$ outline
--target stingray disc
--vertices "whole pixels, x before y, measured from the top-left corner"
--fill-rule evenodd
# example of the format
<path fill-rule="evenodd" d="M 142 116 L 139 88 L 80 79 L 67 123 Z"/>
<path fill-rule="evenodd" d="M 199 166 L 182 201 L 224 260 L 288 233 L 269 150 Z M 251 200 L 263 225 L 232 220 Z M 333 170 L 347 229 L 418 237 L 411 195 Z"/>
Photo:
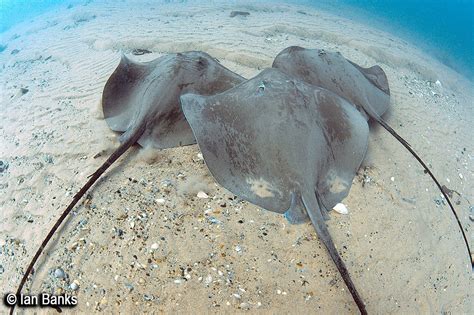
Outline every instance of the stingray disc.
<path fill-rule="evenodd" d="M 209 55 L 203 52 L 193 51 L 166 55 L 152 61 L 143 63 L 133 62 L 123 55 L 119 65 L 108 80 L 104 88 L 102 101 L 104 116 L 107 123 L 112 130 L 122 132 L 121 141 L 124 142 L 140 129 L 145 130 L 137 142 L 143 146 L 151 146 L 159 149 L 191 144 L 195 143 L 194 135 L 181 110 L 179 102 L 179 95 L 190 92 L 206 95 L 221 92 L 236 85 L 245 79 L 224 67 L 217 61 Z"/>
<path fill-rule="evenodd" d="M 248 201 L 268 210 L 279 213 L 287 212 L 289 219 L 296 223 L 306 221 L 307 217 L 299 198 L 293 197 L 307 193 L 313 194 L 317 191 L 326 210 L 330 210 L 348 194 L 354 176 L 366 152 L 368 139 L 368 125 L 360 113 L 349 103 L 330 91 L 309 85 L 294 79 L 275 69 L 267 69 L 255 77 L 223 93 L 207 97 L 190 94 L 181 97 L 183 111 L 192 128 L 207 165 L 217 182 L 233 193 Z"/>

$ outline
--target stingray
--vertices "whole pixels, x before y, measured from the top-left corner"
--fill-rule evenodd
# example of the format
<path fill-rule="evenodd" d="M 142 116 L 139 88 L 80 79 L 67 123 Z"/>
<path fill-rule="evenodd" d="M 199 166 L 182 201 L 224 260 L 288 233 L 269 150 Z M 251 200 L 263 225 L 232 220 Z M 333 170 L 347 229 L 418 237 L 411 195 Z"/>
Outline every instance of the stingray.
<path fill-rule="evenodd" d="M 183 111 L 194 133 L 207 166 L 217 182 L 232 193 L 264 209 L 285 215 L 293 224 L 311 220 L 316 232 L 328 251 L 361 312 L 366 313 L 365 306 L 332 240 L 325 222 L 331 209 L 348 195 L 353 179 L 366 153 L 369 133 L 368 123 L 353 105 L 329 90 L 313 86 L 291 77 L 276 69 L 266 69 L 255 77 L 223 93 L 209 96 L 186 94 L 180 97 Z"/>
<path fill-rule="evenodd" d="M 189 52 L 166 55 L 149 62 L 142 63 L 134 62 L 122 55 L 120 63 L 105 85 L 102 99 L 103 111 L 105 120 L 111 129 L 118 132 L 122 132 L 120 139 L 121 144 L 95 172 L 89 176 L 89 180 L 79 191 L 57 221 L 40 246 L 30 263 L 21 281 L 17 291 L 17 297 L 20 293 L 37 260 L 55 232 L 79 200 L 109 167 L 113 163 L 133 145 L 138 142 L 141 146 L 162 149 L 192 144 L 196 142 L 193 133 L 182 112 L 179 102 L 179 95 L 190 92 L 207 95 L 224 91 L 240 83 L 245 79 L 221 65 L 217 60 L 203 52 L 193 51 Z M 11 312 L 15 309 L 13 305 Z"/>
<path fill-rule="evenodd" d="M 338 52 L 331 52 L 320 49 L 307 49 L 296 46 L 291 46 L 281 51 L 275 58 L 272 66 L 291 76 L 313 85 L 327 89 L 344 98 L 357 108 L 366 119 L 370 118 L 376 121 L 397 139 L 416 159 L 430 176 L 446 200 L 454 216 L 461 231 L 472 267 L 474 268 L 474 264 L 466 235 L 456 212 L 448 195 L 445 190 L 432 172 L 408 142 L 399 135 L 381 116 L 389 109 L 390 101 L 390 91 L 386 74 L 380 66 L 376 65 L 368 68 L 364 68 L 345 58 Z"/>

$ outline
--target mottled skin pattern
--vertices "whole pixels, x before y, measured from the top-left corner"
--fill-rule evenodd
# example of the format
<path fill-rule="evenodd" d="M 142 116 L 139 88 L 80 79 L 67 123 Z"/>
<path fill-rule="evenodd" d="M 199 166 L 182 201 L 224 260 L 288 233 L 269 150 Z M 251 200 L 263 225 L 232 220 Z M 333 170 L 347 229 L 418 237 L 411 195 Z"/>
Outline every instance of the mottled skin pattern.
<path fill-rule="evenodd" d="M 145 125 L 144 131 L 138 142 L 141 146 L 152 146 L 156 148 L 166 148 L 196 143 L 193 134 L 181 110 L 179 102 L 179 95 L 190 92 L 205 95 L 215 94 L 226 90 L 243 81 L 242 77 L 225 68 L 214 58 L 203 52 L 186 52 L 166 55 L 152 61 L 144 63 L 136 63 L 123 56 L 119 65 L 107 82 L 104 89 L 102 102 L 105 119 L 111 129 L 115 131 L 123 132 L 121 139 L 122 143 L 132 136 L 140 126 Z"/>
<path fill-rule="evenodd" d="M 193 130 L 210 171 L 222 185 L 236 194 L 268 210 L 283 214 L 290 208 L 291 192 L 318 191 L 325 209 L 329 210 L 348 194 L 352 180 L 366 153 L 368 137 L 368 125 L 362 117 L 348 102 L 327 90 L 311 86 L 290 77 L 275 69 L 266 69 L 259 75 L 221 94 L 205 97 L 192 94 L 183 95 L 181 99 L 183 110 Z M 273 198 L 263 198 L 256 194 L 251 183 L 269 183 L 268 188 L 273 194 Z M 305 216 L 297 221 L 307 221 L 309 217 Z M 301 208 L 291 210 L 305 213 Z M 262 82 L 265 88 L 261 90 Z"/>
<path fill-rule="evenodd" d="M 364 68 L 346 59 L 339 52 L 330 52 L 320 49 L 307 49 L 296 46 L 291 46 L 280 52 L 275 58 L 272 66 L 291 76 L 313 85 L 327 89 L 344 98 L 352 104 L 366 117 L 377 118 L 381 116 L 388 110 L 390 103 L 390 93 L 387 78 L 383 70 L 378 65 L 368 68 Z"/>
<path fill-rule="evenodd" d="M 206 97 L 188 93 L 181 97 L 183 111 L 193 130 L 209 170 L 219 184 L 240 197 L 267 210 L 285 214 L 294 224 L 311 219 L 319 236 L 327 248 L 360 308 L 364 311 L 364 306 L 334 245 L 324 222 L 325 212 L 333 207 L 347 195 L 356 172 L 366 153 L 368 138 L 368 124 L 361 114 L 348 102 L 330 91 L 304 83 L 287 75 L 276 69 L 266 69 L 255 77 L 221 94 Z"/>

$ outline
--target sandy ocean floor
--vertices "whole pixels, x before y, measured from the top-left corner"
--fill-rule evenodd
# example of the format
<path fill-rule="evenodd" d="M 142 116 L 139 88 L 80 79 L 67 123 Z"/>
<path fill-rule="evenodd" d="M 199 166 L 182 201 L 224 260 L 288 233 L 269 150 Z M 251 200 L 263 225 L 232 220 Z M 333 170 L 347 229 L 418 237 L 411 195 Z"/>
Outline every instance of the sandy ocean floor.
<path fill-rule="evenodd" d="M 249 79 L 271 63 L 274 56 L 289 45 L 338 51 L 363 66 L 380 65 L 388 75 L 391 92 L 391 111 L 384 117 L 423 157 L 443 184 L 452 190 L 456 209 L 473 249 L 474 131 L 473 84 L 403 40 L 392 35 L 307 7 L 283 5 L 244 5 L 142 4 L 112 1 L 104 5 L 91 2 L 49 12 L 1 34 L 1 44 L 8 46 L 0 55 L 1 98 L 0 123 L 0 283 L 3 293 L 15 291 L 21 276 L 39 244 L 74 195 L 94 171 L 118 145 L 117 135 L 109 129 L 102 117 L 100 103 L 104 83 L 119 63 L 121 51 L 139 61 L 151 60 L 166 53 L 201 49 L 218 58 L 226 66 Z M 95 185 L 47 249 L 28 287 L 32 293 L 46 292 L 77 294 L 79 303 L 71 312 L 226 312 L 259 311 L 265 313 L 357 313 L 357 309 L 335 267 L 310 225 L 290 225 L 283 217 L 248 204 L 216 185 L 195 146 L 156 151 L 134 147 Z M 344 202 L 350 210 L 348 215 L 332 213 L 328 226 L 370 313 L 472 313 L 474 285 L 461 233 L 440 192 L 411 155 L 382 128 L 371 126 L 368 155 Z M 228 17 L 231 10 L 249 11 L 248 17 Z M 131 53 L 135 49 L 147 49 L 153 53 L 137 56 Z M 63 279 L 53 275 L 58 267 L 66 273 Z M 197 198 L 198 191 L 207 192 L 209 199 Z M 27 309 L 27 313 L 49 310 Z M 0 313 L 7 311 L 2 303 Z"/>

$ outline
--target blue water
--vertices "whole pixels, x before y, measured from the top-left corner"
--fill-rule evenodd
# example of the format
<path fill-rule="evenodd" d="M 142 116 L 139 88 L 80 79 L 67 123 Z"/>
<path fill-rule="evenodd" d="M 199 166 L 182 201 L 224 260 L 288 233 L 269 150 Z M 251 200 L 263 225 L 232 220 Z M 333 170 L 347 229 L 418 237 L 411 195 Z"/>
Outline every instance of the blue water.
<path fill-rule="evenodd" d="M 426 51 L 447 65 L 471 79 L 474 79 L 474 0 L 336 0 L 298 1 L 305 4 L 323 8 L 341 16 L 351 18 L 389 32 L 414 44 Z"/>
<path fill-rule="evenodd" d="M 417 45 L 431 54 L 447 65 L 469 78 L 474 80 L 474 0 L 320 0 L 316 1 L 302 0 L 291 0 L 287 2 L 309 5 L 324 9 L 341 16 L 353 19 L 380 28 Z M 82 5 L 89 1 L 63 0 L 0 0 L 0 33 L 19 22 L 27 20 L 48 10 L 54 10 L 56 7 Z"/>
<path fill-rule="evenodd" d="M 47 11 L 53 9 L 58 6 L 69 2 L 62 0 L 0 0 L 0 32 L 3 32 L 19 22 L 27 21 L 27 20 Z"/>

